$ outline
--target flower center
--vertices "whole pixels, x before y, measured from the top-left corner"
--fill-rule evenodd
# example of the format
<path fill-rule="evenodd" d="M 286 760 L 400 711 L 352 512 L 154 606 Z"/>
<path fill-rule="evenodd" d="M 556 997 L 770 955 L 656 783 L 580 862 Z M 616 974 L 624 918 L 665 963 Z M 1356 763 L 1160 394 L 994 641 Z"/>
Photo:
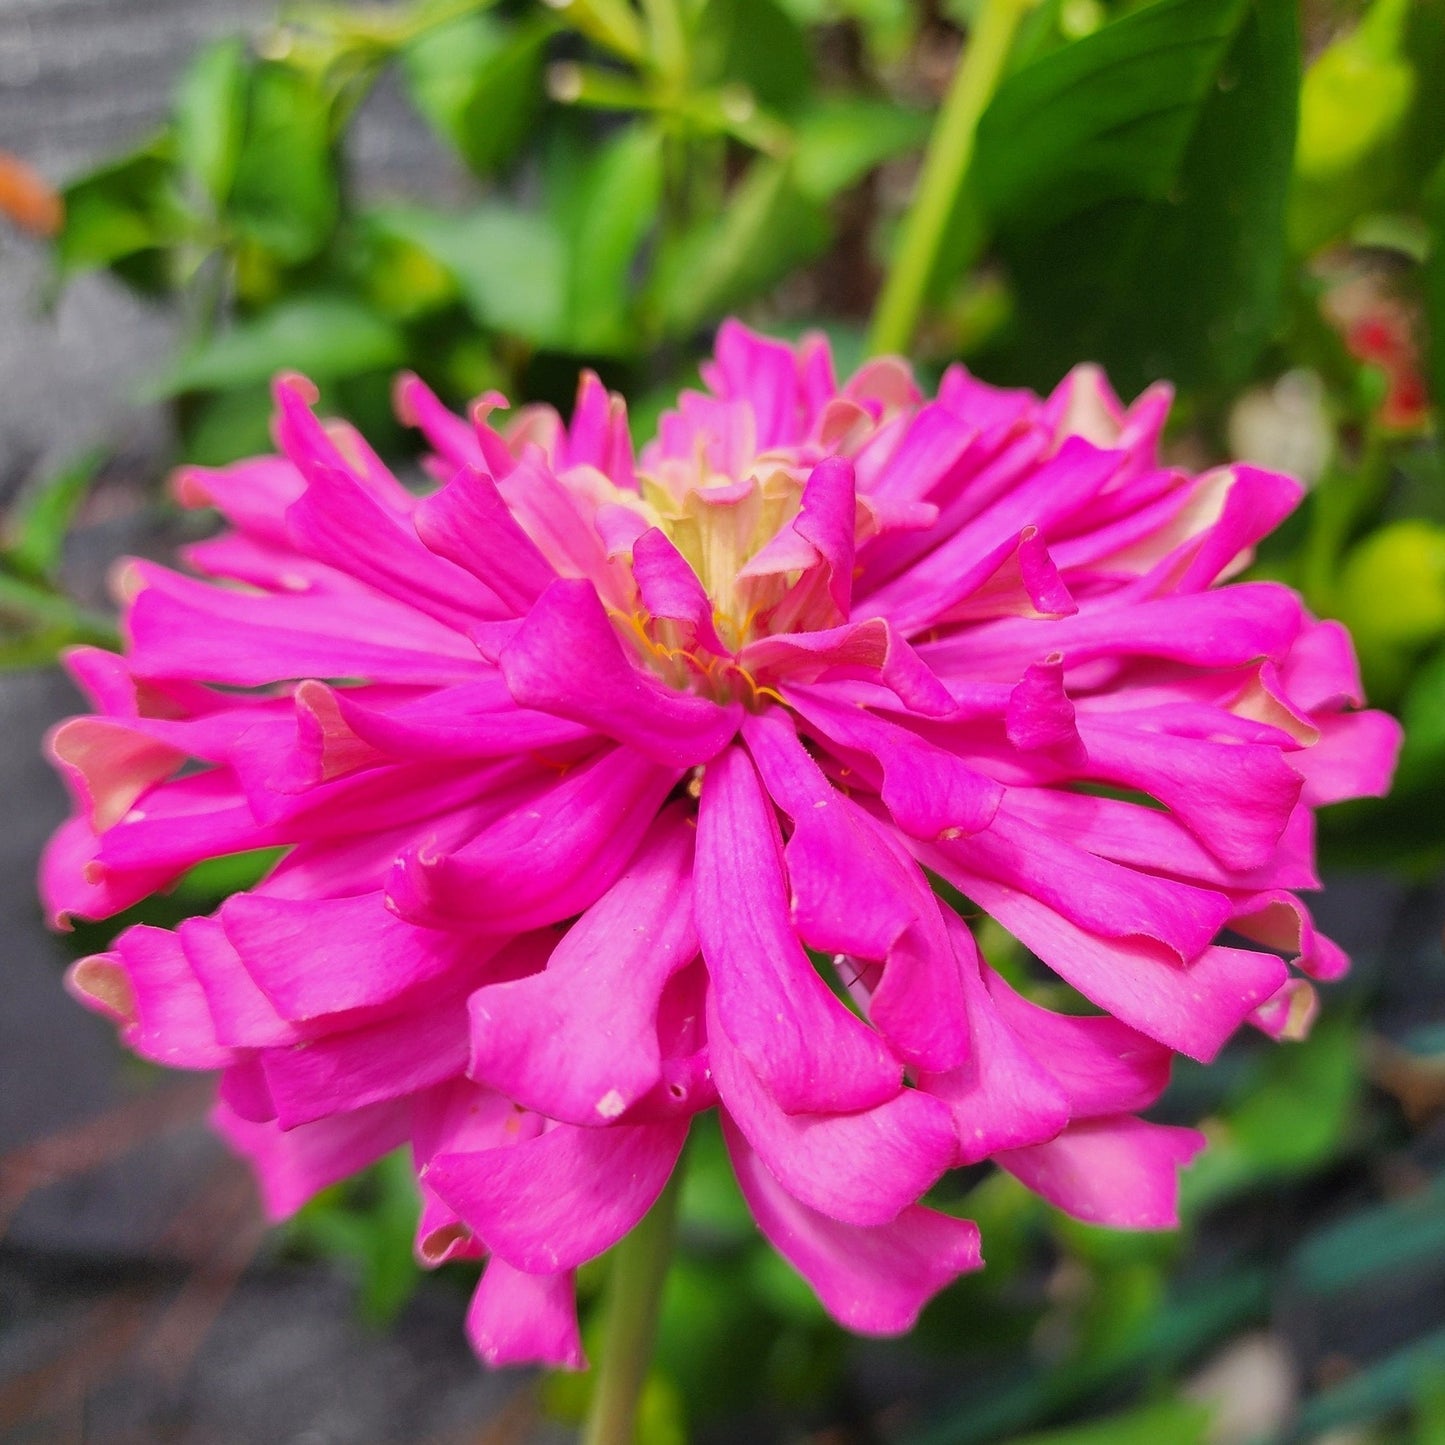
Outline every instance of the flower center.
<path fill-rule="evenodd" d="M 660 526 L 700 581 L 712 605 L 712 619 L 719 641 L 734 655 L 756 637 L 778 630 L 776 613 L 798 571 L 768 557 L 769 544 L 776 541 L 800 511 L 804 479 L 797 468 L 764 457 L 750 475 L 737 480 L 714 473 L 691 473 L 679 463 L 664 463 L 657 478 L 642 478 L 643 497 L 656 511 Z"/>

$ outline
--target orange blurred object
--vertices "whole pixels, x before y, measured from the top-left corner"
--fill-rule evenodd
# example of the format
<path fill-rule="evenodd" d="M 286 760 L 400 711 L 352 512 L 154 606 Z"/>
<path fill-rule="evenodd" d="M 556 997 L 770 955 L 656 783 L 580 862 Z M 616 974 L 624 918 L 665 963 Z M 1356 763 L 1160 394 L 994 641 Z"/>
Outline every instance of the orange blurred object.
<path fill-rule="evenodd" d="M 64 204 L 58 192 L 31 167 L 13 155 L 0 150 L 0 211 L 22 230 L 39 237 L 53 237 L 61 228 L 64 221 Z"/>

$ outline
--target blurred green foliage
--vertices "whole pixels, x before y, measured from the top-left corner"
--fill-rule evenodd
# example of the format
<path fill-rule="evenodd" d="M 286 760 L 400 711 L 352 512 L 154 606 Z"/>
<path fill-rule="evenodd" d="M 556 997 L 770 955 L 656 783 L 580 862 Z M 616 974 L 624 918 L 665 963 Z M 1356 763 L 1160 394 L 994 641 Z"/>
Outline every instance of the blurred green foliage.
<path fill-rule="evenodd" d="M 719 317 L 736 310 L 781 333 L 822 326 L 851 364 L 906 212 L 917 166 L 958 54 L 994 0 L 556 0 L 405 0 L 388 5 L 292 4 L 254 41 L 222 40 L 194 56 L 159 132 L 69 183 L 53 254 L 55 286 L 97 269 L 182 317 L 182 344 L 144 390 L 172 407 L 183 458 L 217 464 L 266 447 L 270 376 L 301 369 L 390 456 L 415 445 L 389 417 L 389 377 L 407 366 L 455 404 L 488 387 L 565 405 L 582 364 L 628 393 L 640 432 L 692 372 Z M 925 372 L 961 357 L 988 380 L 1051 387 L 1076 360 L 1100 360 L 1127 396 L 1160 375 L 1180 386 L 1170 444 L 1191 466 L 1237 454 L 1300 473 L 1311 489 L 1303 507 L 1254 562 L 1354 629 L 1371 698 L 1406 720 L 1407 746 L 1393 798 L 1336 810 L 1324 819 L 1326 855 L 1426 875 L 1445 857 L 1445 462 L 1437 424 L 1445 387 L 1445 0 L 1036 0 L 1018 25 L 932 263 L 914 357 Z M 1445 1176 L 1317 1227 L 1264 1258 L 1240 1249 L 1200 1270 L 1190 1242 L 1220 1211 L 1268 1208 L 1352 1161 L 1397 1159 L 1421 1118 L 1365 1082 L 1372 983 L 1344 984 L 1306 1044 L 1241 1043 L 1210 1071 L 1183 1065 L 1163 1106 L 1168 1118 L 1203 1120 L 1214 1146 L 1186 1179 L 1182 1236 L 1118 1236 L 1063 1220 L 1005 1174 L 945 1180 L 936 1203 L 980 1220 L 989 1264 L 929 1307 L 914 1347 L 972 1369 L 953 1402 L 890 1432 L 927 1445 L 1183 1445 L 1215 1439 L 1212 1410 L 1180 1392 L 1196 1362 L 1281 1307 L 1318 1307 L 1438 1262 L 1445 1245 Z M 659 1358 L 642 1407 L 644 1445 L 673 1445 L 699 1422 L 850 1406 L 851 1346 L 753 1229 L 715 1129 L 695 1129 L 682 1212 L 685 1249 L 666 1286 Z M 65 598 L 62 545 L 105 456 L 84 455 L 23 498 L 0 537 L 0 662 L 33 666 L 69 640 L 105 640 L 109 627 Z M 1284 1440 L 1365 1424 L 1377 1441 L 1445 1441 L 1445 1336 L 1427 1333 L 1308 1396 Z M 403 1159 L 310 1205 L 290 1239 L 350 1259 L 372 1319 L 402 1307 L 415 1280 L 408 1251 L 415 1204 Z M 373 193 L 354 174 L 354 122 L 382 79 L 400 88 L 448 158 L 455 202 Z M 1398 1067 L 1427 1080 L 1445 1074 L 1445 1032 L 1412 1034 Z M 544 1398 L 561 1419 L 586 1409 L 586 1377 L 555 1377 Z M 243 858 L 240 874 L 195 876 L 175 908 L 224 893 L 257 864 Z M 606 1260 L 582 1273 L 584 1301 L 606 1273 Z"/>

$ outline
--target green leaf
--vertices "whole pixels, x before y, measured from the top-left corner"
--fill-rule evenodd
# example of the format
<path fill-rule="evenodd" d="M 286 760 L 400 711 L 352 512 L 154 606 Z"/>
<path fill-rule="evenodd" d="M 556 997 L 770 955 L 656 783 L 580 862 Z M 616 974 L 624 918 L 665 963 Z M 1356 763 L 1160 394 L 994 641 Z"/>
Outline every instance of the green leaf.
<path fill-rule="evenodd" d="M 568 260 L 564 240 L 549 217 L 491 201 L 460 217 L 414 208 L 389 209 L 375 213 L 372 220 L 380 228 L 425 250 L 455 278 L 466 306 L 479 324 L 540 347 L 565 345 L 568 332 L 565 303 L 568 292 Z"/>
<path fill-rule="evenodd" d="M 631 318 L 632 266 L 639 249 L 655 223 L 662 187 L 662 146 L 660 134 L 651 126 L 633 125 L 619 132 L 592 156 L 587 167 L 580 172 L 580 194 L 565 212 L 571 222 L 568 235 L 569 271 L 567 312 L 572 350 L 588 353 L 624 354 L 639 348 L 645 340 Z"/>
<path fill-rule="evenodd" d="M 1240 1102 L 1210 1129 L 1210 1146 L 1180 1181 L 1186 1215 L 1258 1182 L 1299 1176 L 1327 1160 L 1340 1146 L 1354 1118 L 1361 1090 L 1358 1031 L 1352 1019 L 1337 1013 L 1321 1019 L 1305 1042 L 1282 1044 L 1262 1056 L 1261 1066 L 1248 1077 Z"/>
<path fill-rule="evenodd" d="M 190 224 L 178 191 L 171 147 L 163 136 L 73 182 L 64 189 L 65 224 L 56 241 L 56 257 L 61 277 L 92 269 L 125 267 L 123 278 L 148 293 L 164 289 L 168 281 L 163 253 L 183 238 Z"/>
<path fill-rule="evenodd" d="M 1145 1371 L 1152 1379 L 1179 1368 L 1210 1344 L 1268 1316 L 1268 1278 L 1261 1269 L 1217 1275 L 1171 1297 L 1157 1315 L 1127 1341 L 1118 1343 L 1111 1354 L 1061 1363 L 1032 1364 L 1020 1371 L 1002 1372 L 995 1383 L 972 1388 L 930 1427 L 907 1436 L 910 1445 L 990 1445 L 1004 1436 L 1074 1408 L 1107 1385 L 1117 1388 Z M 1149 1440 L 1174 1443 L 1168 1434 L 1155 1434 Z"/>
<path fill-rule="evenodd" d="M 207 859 L 188 870 L 174 886 L 172 894 L 192 911 L 204 911 L 230 895 L 255 886 L 285 854 L 285 848 L 273 847 L 217 856 Z"/>
<path fill-rule="evenodd" d="M 1298 54 L 1295 8 L 1283 0 L 1157 0 L 1026 66 L 1004 82 L 980 123 L 970 187 L 993 224 L 1016 286 L 1021 347 L 1014 368 L 1045 385 L 1082 357 L 1104 362 L 1126 393 L 1163 374 L 1185 383 L 1235 383 L 1244 377 L 1275 323 L 1283 275 L 1285 211 L 1296 117 Z"/>
<path fill-rule="evenodd" d="M 191 391 L 228 390 L 263 383 L 281 370 L 296 370 L 316 380 L 327 380 L 397 366 L 406 358 L 402 337 L 392 325 L 352 298 L 322 292 L 297 296 L 253 317 L 241 320 L 180 356 L 150 388 L 152 396 L 165 397 Z"/>
<path fill-rule="evenodd" d="M 541 74 L 546 44 L 556 25 L 547 17 L 512 26 L 487 15 L 475 15 L 425 32 L 402 52 L 402 67 L 408 91 L 416 106 L 440 137 L 454 145 L 474 174 L 487 177 L 511 160 L 531 135 L 543 96 Z"/>
<path fill-rule="evenodd" d="M 64 628 L 49 628 L 14 636 L 7 628 L 0 628 L 0 671 L 15 671 L 53 667 L 61 651 L 78 641 L 72 632 Z"/>
<path fill-rule="evenodd" d="M 1191 1401 L 1173 1400 L 1147 1406 L 1082 1424 L 1011 1439 L 1008 1445 L 1162 1445 L 1202 1445 L 1209 1439 L 1210 1409 Z"/>
<path fill-rule="evenodd" d="M 1445 1445 L 1445 1365 L 1438 1369 L 1427 1371 L 1416 1390 L 1415 1431 L 1415 1445 Z"/>
<path fill-rule="evenodd" d="M 789 12 L 773 0 L 713 0 L 704 11 L 693 46 L 696 79 L 706 84 L 742 83 L 765 108 L 786 115 L 802 107 L 812 87 L 812 62 L 805 32 Z"/>
<path fill-rule="evenodd" d="M 695 227 L 659 258 L 654 280 L 657 311 L 667 334 L 685 335 L 775 284 L 791 269 L 826 249 L 831 234 L 824 210 L 797 187 L 787 164 L 759 157 L 729 197 L 722 214 Z"/>
<path fill-rule="evenodd" d="M 1291 1284 L 1316 1295 L 1334 1294 L 1412 1269 L 1427 1269 L 1445 1257 L 1445 1175 L 1429 1188 L 1386 1205 L 1347 1216 L 1343 1221 L 1312 1234 L 1295 1252 L 1290 1261 Z"/>
<path fill-rule="evenodd" d="M 257 455 L 274 449 L 269 430 L 273 404 L 268 376 L 265 380 L 196 398 L 180 412 L 185 460 L 203 466 L 224 466 L 245 457 Z"/>
<path fill-rule="evenodd" d="M 336 225 L 340 207 L 339 186 L 332 149 L 332 105 L 319 80 L 278 62 L 265 62 L 257 66 L 251 78 L 245 128 L 236 163 L 227 215 L 239 234 L 285 264 L 296 265 L 311 259 L 324 248 Z"/>
<path fill-rule="evenodd" d="M 87 493 L 107 455 L 104 448 L 93 448 L 78 456 L 42 483 L 24 500 L 11 521 L 4 550 L 6 561 L 13 570 L 38 579 L 52 577 L 60 561 L 65 538 L 76 511 Z"/>
<path fill-rule="evenodd" d="M 1344 1382 L 1306 1402 L 1294 1423 L 1293 1439 L 1313 1441 L 1336 1426 L 1380 1418 L 1407 1405 L 1436 1382 L 1445 1366 L 1445 1329 L 1418 1340 L 1349 1377 Z"/>
<path fill-rule="evenodd" d="M 182 168 L 198 181 L 215 204 L 224 202 L 233 181 L 246 121 L 247 83 L 247 53 L 243 41 L 229 37 L 202 49 L 187 67 L 178 86 L 172 112 L 177 158 Z"/>
<path fill-rule="evenodd" d="M 883 101 L 859 97 L 842 97 L 823 101 L 811 107 L 795 121 L 796 147 L 794 156 L 795 178 L 800 189 L 810 197 L 821 201 L 850 187 L 882 161 L 923 144 L 929 132 L 930 118 L 926 114 Z"/>

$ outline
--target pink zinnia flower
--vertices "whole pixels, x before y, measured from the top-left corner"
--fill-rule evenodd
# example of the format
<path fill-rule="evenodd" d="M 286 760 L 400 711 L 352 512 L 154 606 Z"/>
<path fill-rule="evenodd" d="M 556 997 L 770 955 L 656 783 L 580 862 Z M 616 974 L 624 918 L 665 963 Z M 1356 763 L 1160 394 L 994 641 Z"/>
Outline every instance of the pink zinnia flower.
<path fill-rule="evenodd" d="M 975 1227 L 917 1202 L 944 1170 L 990 1157 L 1064 1211 L 1109 1225 L 1168 1226 L 1197 1133 L 1143 1122 L 1177 1052 L 1207 1060 L 1245 1020 L 1280 1034 L 1310 1011 L 1309 983 L 1346 967 L 1295 894 L 1313 886 L 1312 808 L 1385 788 L 1399 737 L 1391 718 L 1363 711 L 1348 637 L 1273 582 L 1220 586 L 1300 498 L 1295 482 L 1242 465 L 1191 476 L 1158 463 L 1163 387 L 1124 410 L 1093 368 L 1076 370 L 1049 399 L 987 387 L 956 367 L 927 402 L 899 361 L 873 362 L 840 387 L 822 340 L 793 349 L 726 324 L 703 376 L 635 462 L 621 402 L 585 376 L 572 422 L 530 407 L 497 431 L 494 395 L 459 420 L 413 378 L 400 385 L 400 412 L 427 434 L 439 490 L 417 499 L 348 427 L 314 419 L 305 382 L 278 384 L 275 456 L 179 477 L 182 501 L 219 508 L 233 529 L 187 552 L 200 581 L 142 561 L 126 567 L 125 657 L 82 648 L 69 661 L 98 711 L 60 726 L 51 746 L 78 804 L 44 860 L 43 886 L 55 919 L 112 915 L 214 855 L 279 846 L 288 850 L 259 885 L 172 932 L 136 926 L 69 975 L 77 996 L 116 1018 L 130 1047 L 168 1066 L 222 1070 L 216 1126 L 255 1165 L 272 1215 L 409 1141 L 421 1186 L 420 1258 L 489 1255 L 469 1320 L 484 1358 L 580 1364 L 571 1272 L 628 1232 L 664 1188 L 696 1113 L 717 1107 L 742 1191 L 765 1234 L 846 1326 L 869 1333 L 905 1330 L 934 1291 L 980 1261 Z M 1026 999 L 992 969 L 929 877 L 945 879 L 1103 1012 L 1063 1016 Z"/>

